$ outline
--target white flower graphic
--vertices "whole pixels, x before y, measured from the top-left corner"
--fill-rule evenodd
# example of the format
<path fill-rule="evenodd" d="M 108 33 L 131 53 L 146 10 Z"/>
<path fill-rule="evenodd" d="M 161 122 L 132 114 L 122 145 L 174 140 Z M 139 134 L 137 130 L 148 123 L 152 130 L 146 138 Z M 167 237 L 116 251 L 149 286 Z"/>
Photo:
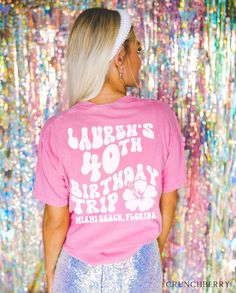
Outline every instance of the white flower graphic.
<path fill-rule="evenodd" d="M 149 209 L 153 206 L 154 202 L 153 198 L 157 196 L 157 191 L 155 186 L 149 184 L 144 180 L 138 179 L 140 180 L 138 180 L 134 182 L 128 182 L 128 187 L 123 194 L 123 198 L 126 202 L 125 203 L 125 207 L 130 210 L 133 211 L 137 209 L 138 207 L 139 211 L 145 211 Z"/>

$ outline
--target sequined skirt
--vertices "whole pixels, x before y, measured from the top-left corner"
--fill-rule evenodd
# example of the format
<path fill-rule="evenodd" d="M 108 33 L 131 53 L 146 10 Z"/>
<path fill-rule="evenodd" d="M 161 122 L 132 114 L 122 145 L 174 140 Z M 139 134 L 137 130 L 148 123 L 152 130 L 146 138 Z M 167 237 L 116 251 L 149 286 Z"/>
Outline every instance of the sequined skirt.
<path fill-rule="evenodd" d="M 63 249 L 62 250 L 58 259 L 54 276 L 53 288 L 52 293 L 124 293 L 162 293 L 162 270 L 159 249 L 157 240 L 154 241 L 143 246 L 132 256 L 125 260 L 111 264 L 92 265 L 71 256 Z"/>

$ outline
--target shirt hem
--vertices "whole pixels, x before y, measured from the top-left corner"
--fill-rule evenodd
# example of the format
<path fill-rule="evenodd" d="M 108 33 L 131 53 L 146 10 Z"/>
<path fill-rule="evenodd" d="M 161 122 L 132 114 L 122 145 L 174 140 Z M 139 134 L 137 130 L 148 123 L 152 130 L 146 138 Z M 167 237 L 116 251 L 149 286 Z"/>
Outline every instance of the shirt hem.
<path fill-rule="evenodd" d="M 100 252 L 91 253 L 87 252 L 86 253 L 82 252 L 78 254 L 71 253 L 71 251 L 65 246 L 63 246 L 62 250 L 63 250 L 69 255 L 87 264 L 92 265 L 93 265 L 112 264 L 127 260 L 136 254 L 139 250 L 143 246 L 147 244 L 151 244 L 154 240 L 157 241 L 157 236 L 156 235 L 154 239 L 143 242 L 136 246 L 132 246 L 124 248 L 123 249 L 124 251 L 129 250 L 133 248 L 132 252 L 128 253 L 127 253 L 125 257 L 118 258 L 113 260 L 96 261 L 90 262 L 85 259 L 82 255 L 89 255 L 90 257 L 94 254 L 95 255 Z"/>

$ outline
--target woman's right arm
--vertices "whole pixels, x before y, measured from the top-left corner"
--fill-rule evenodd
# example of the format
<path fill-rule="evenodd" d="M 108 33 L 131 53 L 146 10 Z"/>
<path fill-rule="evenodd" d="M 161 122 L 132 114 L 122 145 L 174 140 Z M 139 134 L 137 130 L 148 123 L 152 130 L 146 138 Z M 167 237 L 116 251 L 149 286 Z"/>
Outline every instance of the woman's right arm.
<path fill-rule="evenodd" d="M 50 293 L 52 292 L 52 285 L 56 263 L 62 248 L 63 244 L 64 243 L 69 226 L 70 219 L 69 214 L 69 206 L 57 207 L 45 204 L 43 219 L 43 239 L 44 253 L 45 265 L 47 288 L 47 292 Z"/>
<path fill-rule="evenodd" d="M 173 223 L 175 215 L 175 213 L 178 201 L 178 196 L 177 189 L 170 192 L 166 192 L 162 194 L 160 202 L 160 207 L 162 219 L 162 231 L 158 237 L 157 239 L 159 247 L 160 253 L 161 256 L 169 233 Z"/>

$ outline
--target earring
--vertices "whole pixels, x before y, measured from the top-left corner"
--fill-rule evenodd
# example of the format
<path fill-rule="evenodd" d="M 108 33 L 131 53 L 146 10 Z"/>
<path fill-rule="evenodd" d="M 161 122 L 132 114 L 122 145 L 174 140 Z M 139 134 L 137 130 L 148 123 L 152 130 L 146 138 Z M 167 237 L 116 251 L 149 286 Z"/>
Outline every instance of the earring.
<path fill-rule="evenodd" d="M 122 69 L 120 73 L 120 79 L 123 79 L 123 66 L 121 67 Z"/>

